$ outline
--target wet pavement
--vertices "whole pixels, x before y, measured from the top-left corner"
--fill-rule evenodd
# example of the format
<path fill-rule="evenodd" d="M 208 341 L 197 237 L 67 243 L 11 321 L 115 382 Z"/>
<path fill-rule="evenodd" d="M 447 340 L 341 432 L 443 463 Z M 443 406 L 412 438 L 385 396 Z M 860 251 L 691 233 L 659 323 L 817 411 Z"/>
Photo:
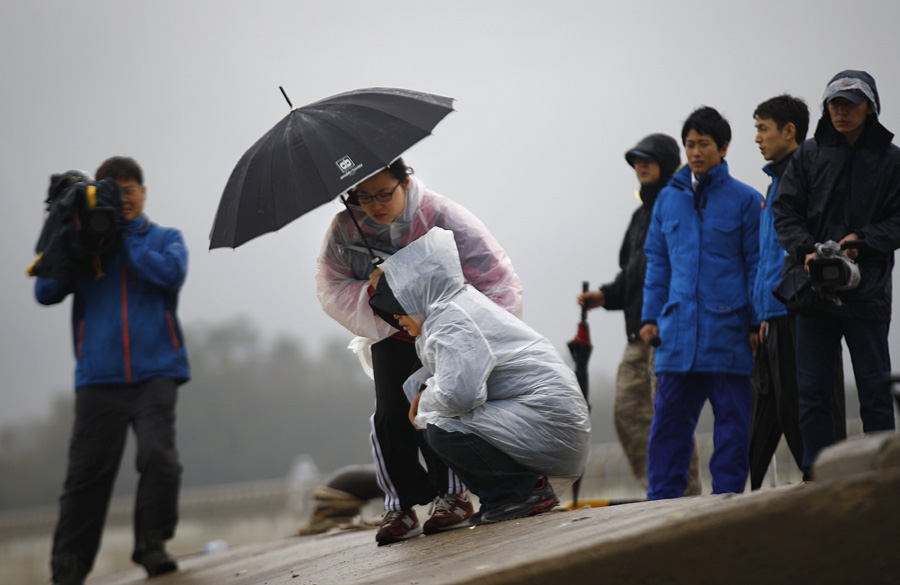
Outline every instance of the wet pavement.
<path fill-rule="evenodd" d="M 179 572 L 150 580 L 151 585 L 313 585 L 348 584 L 395 585 L 508 584 L 575 585 L 601 583 L 654 585 L 691 584 L 900 584 L 900 568 L 896 559 L 900 527 L 900 436 L 891 435 L 852 442 L 822 457 L 822 477 L 814 482 L 731 496 L 715 495 L 566 511 L 562 509 L 536 517 L 418 537 L 384 547 L 375 546 L 373 530 L 288 538 L 263 545 L 249 545 L 211 554 L 181 557 Z M 148 583 L 141 568 L 87 581 L 89 585 L 128 585 Z"/>

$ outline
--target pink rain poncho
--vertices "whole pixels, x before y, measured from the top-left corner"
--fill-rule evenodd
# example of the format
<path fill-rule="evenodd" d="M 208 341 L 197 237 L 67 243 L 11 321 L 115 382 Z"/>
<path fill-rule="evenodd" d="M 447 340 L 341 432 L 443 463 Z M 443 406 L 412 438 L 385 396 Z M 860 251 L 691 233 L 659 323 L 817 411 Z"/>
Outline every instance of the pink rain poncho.
<path fill-rule="evenodd" d="M 387 225 L 380 225 L 369 218 L 359 206 L 351 206 L 370 245 L 384 256 L 389 256 L 426 234 L 433 227 L 438 226 L 453 232 L 461 260 L 465 280 L 505 310 L 520 318 L 522 314 L 522 286 L 508 256 L 481 221 L 465 208 L 434 192 L 427 190 L 422 182 L 411 176 L 404 210 L 395 221 Z M 325 312 L 356 335 L 376 341 L 389 337 L 398 331 L 375 314 L 369 306 L 369 274 L 375 269 L 347 210 L 337 214 L 327 235 L 319 257 L 316 276 L 318 298 Z"/>

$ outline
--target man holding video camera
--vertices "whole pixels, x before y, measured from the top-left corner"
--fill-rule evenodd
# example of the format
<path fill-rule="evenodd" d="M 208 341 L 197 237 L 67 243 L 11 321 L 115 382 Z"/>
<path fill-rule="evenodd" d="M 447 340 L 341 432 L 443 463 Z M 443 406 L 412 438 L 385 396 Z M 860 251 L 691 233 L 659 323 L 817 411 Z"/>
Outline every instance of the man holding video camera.
<path fill-rule="evenodd" d="M 805 479 L 812 479 L 812 466 L 820 450 L 836 442 L 833 420 L 832 383 L 835 363 L 830 359 L 845 338 L 850 353 L 860 401 L 860 411 L 865 433 L 894 429 L 894 413 L 889 386 L 883 377 L 891 371 L 888 336 L 891 311 L 894 252 L 900 245 L 900 148 L 892 144 L 893 135 L 878 121 L 881 105 L 874 78 L 864 71 L 848 70 L 836 74 L 829 82 L 823 95 L 823 112 L 813 138 L 804 142 L 794 155 L 781 180 L 773 206 L 778 240 L 795 261 L 809 269 L 827 260 L 830 270 L 811 269 L 812 290 L 811 303 L 796 319 L 797 376 L 800 405 L 800 425 L 804 445 L 803 470 Z M 824 259 L 814 250 L 830 251 L 834 246 L 821 246 L 831 241 L 845 248 L 838 262 L 857 261 L 853 270 L 841 270 L 834 258 Z M 823 275 L 850 273 L 859 268 L 859 284 L 823 282 Z"/>
<path fill-rule="evenodd" d="M 177 570 L 176 560 L 165 551 L 164 543 L 174 535 L 177 518 L 177 504 L 182 470 L 175 444 L 175 410 L 178 386 L 191 378 L 182 334 L 176 313 L 179 292 L 187 271 L 187 251 L 180 231 L 151 223 L 143 213 L 146 196 L 142 170 L 132 158 L 112 157 L 98 168 L 96 187 L 103 187 L 102 180 L 110 177 L 122 191 L 121 215 L 125 233 L 119 248 L 96 274 L 67 278 L 38 277 L 34 293 L 40 304 L 53 305 L 73 294 L 72 321 L 76 368 L 75 420 L 69 450 L 68 467 L 52 551 L 51 566 L 55 585 L 80 585 L 93 567 L 115 478 L 119 467 L 129 428 L 133 428 L 137 439 L 137 469 L 140 475 L 134 513 L 135 550 L 132 559 L 146 568 L 149 577 Z M 77 217 L 72 220 L 79 231 L 87 229 Z"/>

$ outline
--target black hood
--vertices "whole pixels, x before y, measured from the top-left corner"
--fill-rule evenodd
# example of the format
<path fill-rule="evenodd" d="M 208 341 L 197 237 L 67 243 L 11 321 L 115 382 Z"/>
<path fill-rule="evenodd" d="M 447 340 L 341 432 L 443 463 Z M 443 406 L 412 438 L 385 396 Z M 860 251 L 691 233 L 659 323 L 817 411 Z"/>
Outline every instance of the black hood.
<path fill-rule="evenodd" d="M 635 158 L 639 157 L 646 158 L 651 158 L 657 161 L 660 166 L 660 184 L 665 185 L 680 165 L 680 149 L 677 141 L 669 135 L 658 133 L 646 136 L 631 149 L 625 153 L 626 160 L 633 168 Z"/>

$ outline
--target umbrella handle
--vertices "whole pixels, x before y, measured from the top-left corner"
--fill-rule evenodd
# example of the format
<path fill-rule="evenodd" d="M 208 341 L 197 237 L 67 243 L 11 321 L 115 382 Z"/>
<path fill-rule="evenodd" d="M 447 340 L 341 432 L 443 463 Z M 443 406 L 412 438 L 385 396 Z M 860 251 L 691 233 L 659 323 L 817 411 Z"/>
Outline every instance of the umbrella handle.
<path fill-rule="evenodd" d="M 581 322 L 587 322 L 587 315 L 588 309 L 586 305 L 582 305 L 581 312 Z M 587 293 L 589 290 L 589 281 L 583 281 L 583 288 L 582 286 L 583 293 Z"/>
<path fill-rule="evenodd" d="M 377 266 L 383 263 L 385 259 L 375 254 L 370 246 L 366 237 L 361 228 L 361 227 L 343 194 L 340 197 L 347 210 L 362 239 L 365 246 L 370 255 L 372 264 Z"/>

